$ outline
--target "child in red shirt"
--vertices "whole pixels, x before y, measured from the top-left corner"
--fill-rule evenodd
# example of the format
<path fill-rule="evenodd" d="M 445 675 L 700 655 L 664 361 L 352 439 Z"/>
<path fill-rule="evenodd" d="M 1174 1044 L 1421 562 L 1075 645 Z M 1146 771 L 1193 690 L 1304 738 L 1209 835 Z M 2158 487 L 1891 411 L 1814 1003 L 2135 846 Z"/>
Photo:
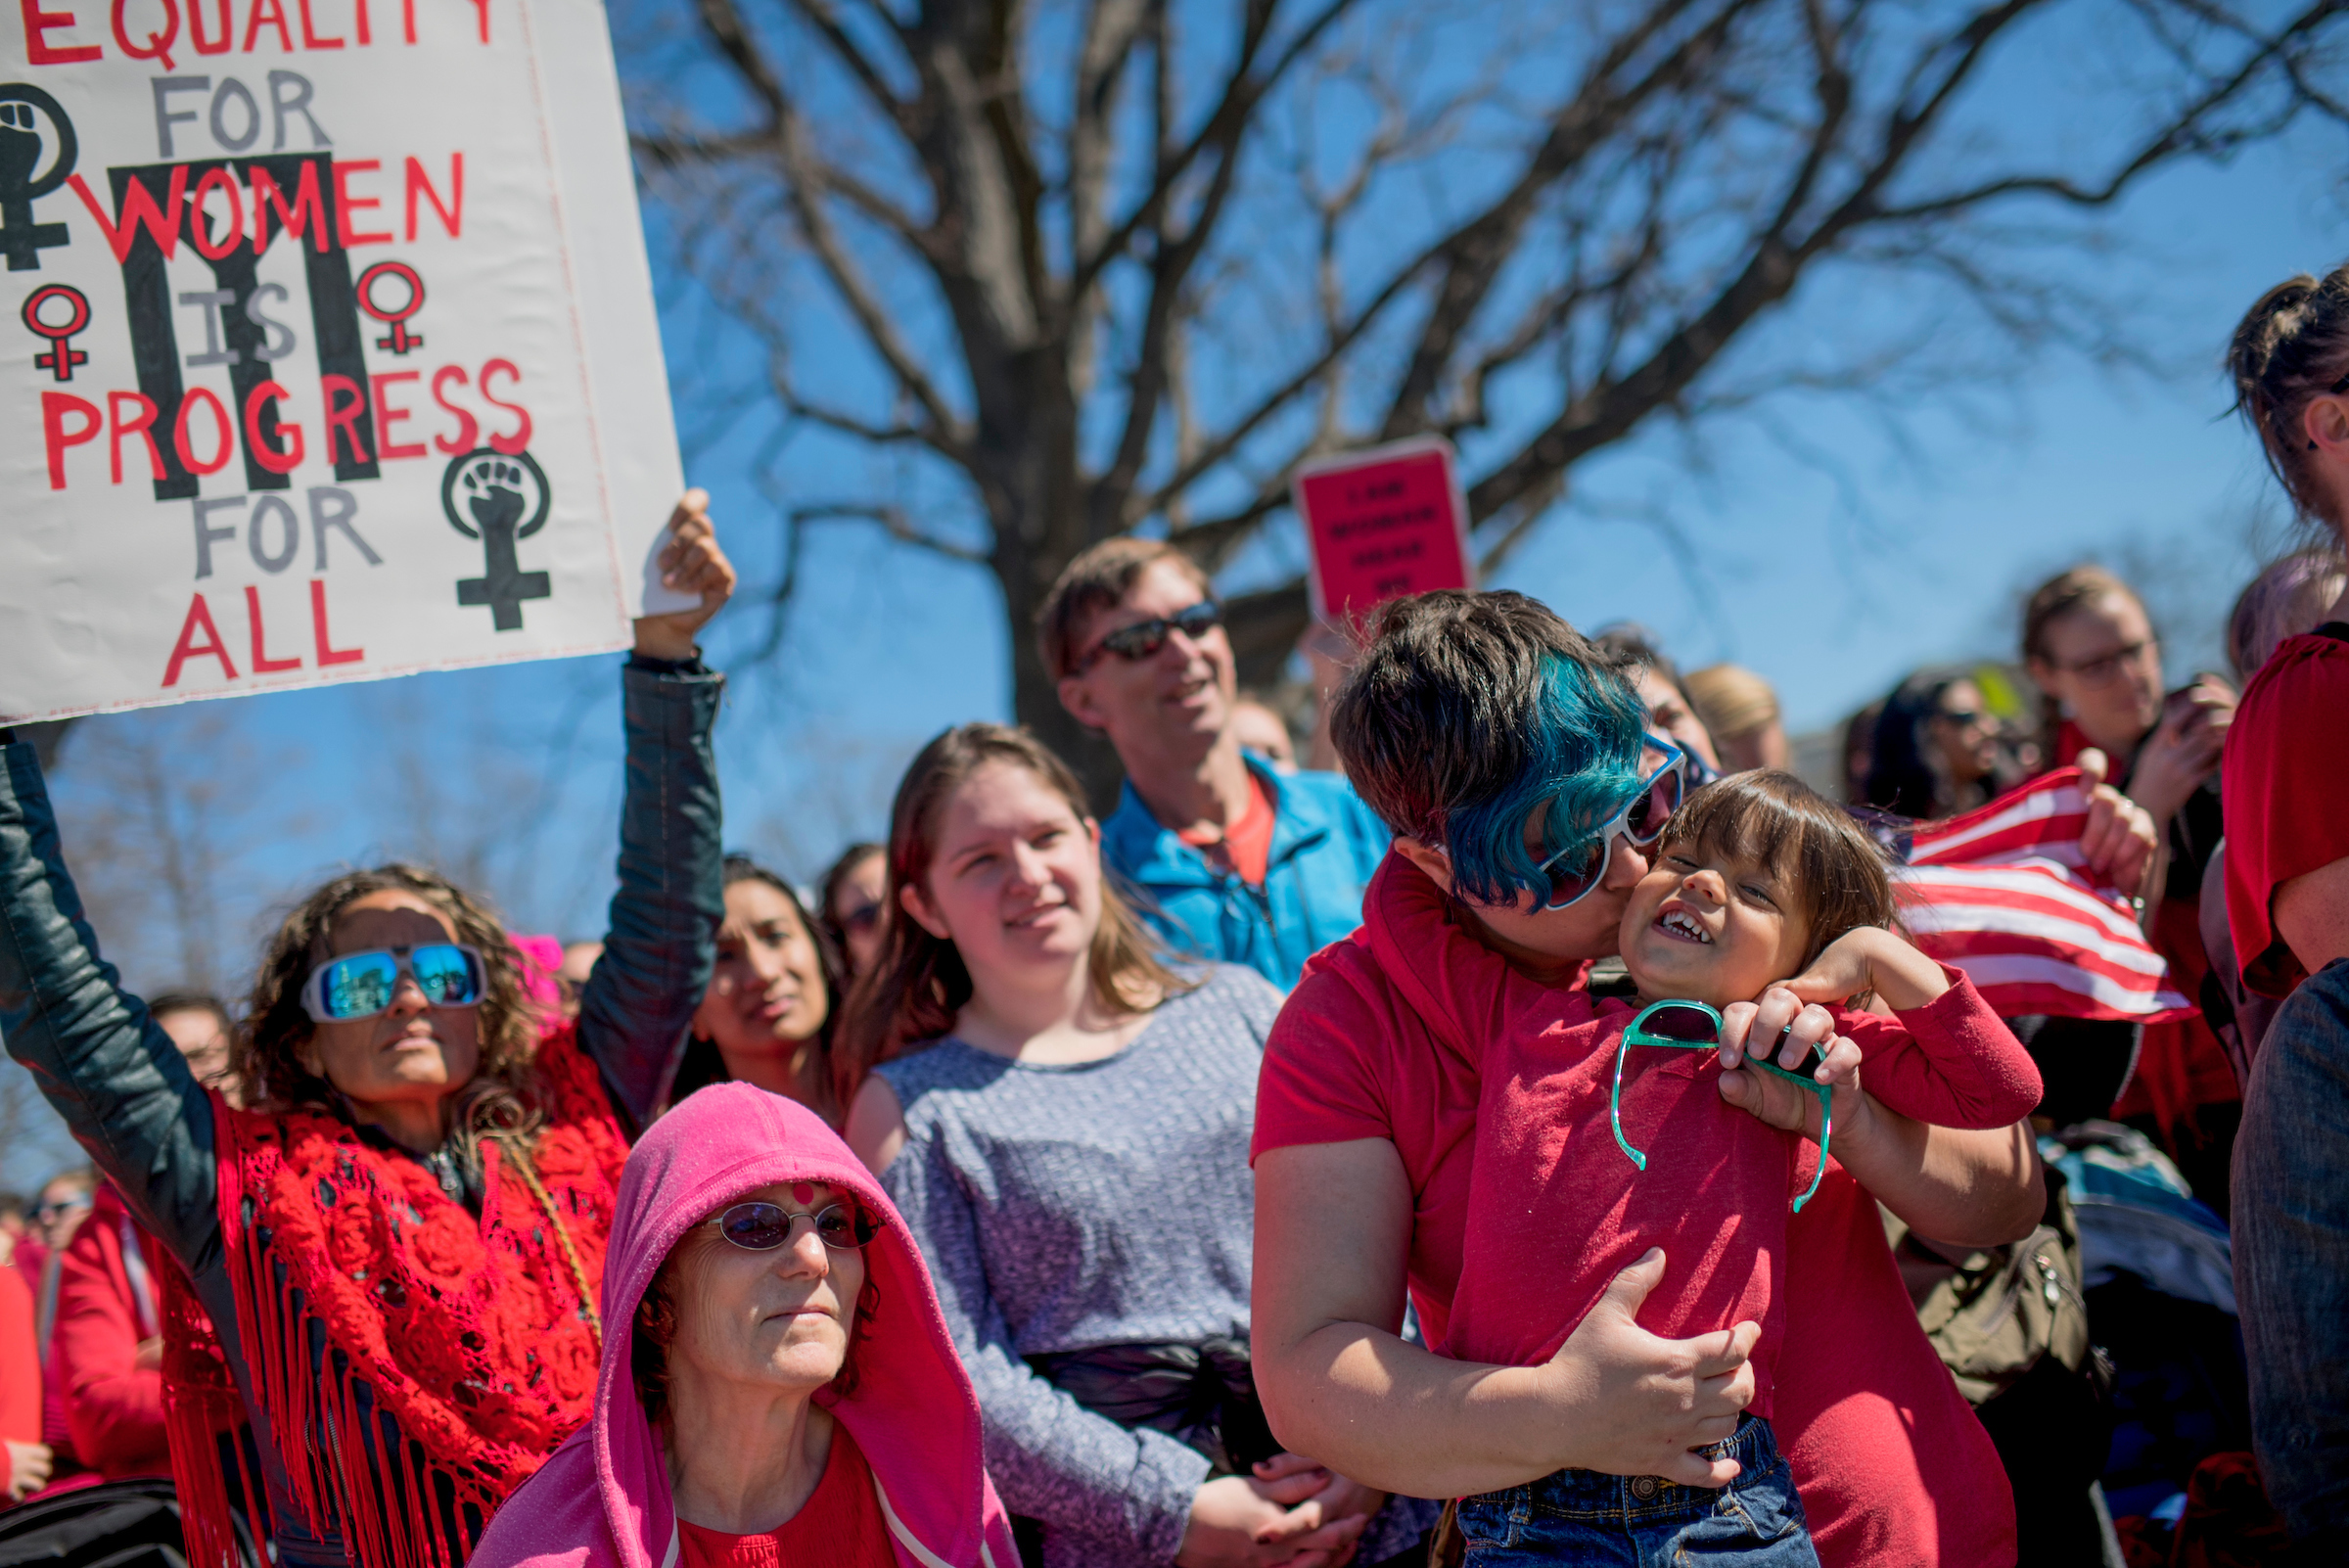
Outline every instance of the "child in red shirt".
<path fill-rule="evenodd" d="M 1550 1358 L 1620 1271 L 1661 1245 L 1669 1270 L 1637 1314 L 1644 1328 L 1677 1339 L 1757 1321 L 1756 1396 L 1735 1436 L 1717 1448 L 1743 1469 L 1722 1492 L 1573 1470 L 1460 1504 L 1471 1565 L 1542 1560 L 1640 1564 L 1720 1556 L 1770 1568 L 1816 1564 L 1799 1501 L 1767 1421 L 1784 1314 L 1780 1304 L 1787 1229 L 1824 1156 L 1722 1100 L 1715 1078 L 1741 1065 L 1740 1052 L 1623 1045 L 1627 1028 L 1660 1001 L 1747 1010 L 1768 985 L 1824 964 L 1894 1009 L 1896 1018 L 1836 1009 L 1837 1037 L 1808 1081 L 1856 1088 L 1864 1060 L 1871 1095 L 1915 1120 L 1969 1129 L 2009 1126 L 2030 1112 L 2042 1093 L 2036 1069 L 2011 1037 L 1979 1029 L 1961 979 L 1901 940 L 1884 857 L 1851 818 L 1787 773 L 1756 772 L 1722 780 L 1694 794 L 1666 828 L 1653 867 L 1627 903 L 1620 947 L 1641 1005 L 1516 981 L 1497 955 L 1489 973 L 1457 975 L 1506 1011 L 1484 1059 L 1463 1265 L 1443 1348 L 1462 1360 L 1530 1366 Z M 1706 1036 L 1704 1008 L 1677 1007 L 1649 1023 L 1658 1033 Z"/>

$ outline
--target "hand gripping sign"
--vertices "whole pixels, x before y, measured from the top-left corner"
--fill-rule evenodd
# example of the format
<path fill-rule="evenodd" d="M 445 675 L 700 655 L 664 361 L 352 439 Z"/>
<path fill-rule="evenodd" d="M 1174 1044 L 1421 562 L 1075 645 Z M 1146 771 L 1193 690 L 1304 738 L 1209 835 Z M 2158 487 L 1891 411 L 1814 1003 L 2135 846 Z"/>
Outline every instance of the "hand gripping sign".
<path fill-rule="evenodd" d="M 1456 477 L 1456 458 L 1449 441 L 1431 436 L 1322 460 L 1300 470 L 1292 484 L 1292 497 L 1306 529 L 1311 554 L 1311 605 L 1315 618 L 1328 626 L 1360 620 L 1386 599 L 1443 588 L 1467 588 L 1474 584 L 1467 553 L 1466 507 Z"/>
<path fill-rule="evenodd" d="M 605 17 L 593 0 L 23 0 L 0 18 L 0 723 L 624 646 L 631 616 L 681 605 L 651 569 L 660 528 L 682 484 Z"/>

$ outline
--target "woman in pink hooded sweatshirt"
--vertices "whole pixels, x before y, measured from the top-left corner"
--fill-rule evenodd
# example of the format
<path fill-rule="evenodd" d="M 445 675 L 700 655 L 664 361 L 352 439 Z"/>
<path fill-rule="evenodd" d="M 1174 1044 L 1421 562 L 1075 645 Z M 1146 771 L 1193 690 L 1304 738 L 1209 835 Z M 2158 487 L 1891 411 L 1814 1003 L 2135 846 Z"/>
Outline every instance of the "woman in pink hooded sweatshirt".
<path fill-rule="evenodd" d="M 1018 1568 L 1006 1516 L 983 1469 L 980 1407 L 944 1328 L 927 1270 L 890 1201 L 847 1147 L 810 1110 L 746 1084 L 720 1084 L 692 1096 L 656 1124 L 627 1157 L 601 1292 L 601 1365 L 590 1424 L 564 1444 L 496 1515 L 468 1568 L 791 1568 L 801 1562 L 862 1568 Z"/>

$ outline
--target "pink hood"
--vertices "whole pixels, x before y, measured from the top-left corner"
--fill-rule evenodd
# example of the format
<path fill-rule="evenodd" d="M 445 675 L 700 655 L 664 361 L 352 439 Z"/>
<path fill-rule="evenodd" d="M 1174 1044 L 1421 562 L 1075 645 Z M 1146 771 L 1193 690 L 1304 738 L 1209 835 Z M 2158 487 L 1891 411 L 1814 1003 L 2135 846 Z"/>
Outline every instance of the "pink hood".
<path fill-rule="evenodd" d="M 674 1514 L 664 1453 L 636 1397 L 630 1372 L 628 1325 L 655 1272 L 686 1230 L 743 1193 L 777 1182 L 821 1182 L 852 1192 L 888 1223 L 864 1254 L 880 1304 L 868 1335 L 857 1344 L 858 1390 L 827 1407 L 850 1429 L 871 1467 L 901 1568 L 1018 1568 L 1008 1519 L 983 1468 L 981 1414 L 970 1383 L 948 1338 L 926 1268 L 880 1185 L 828 1127 L 806 1108 L 743 1083 L 703 1088 L 655 1124 L 631 1152 L 622 1175 L 600 1297 L 604 1338 L 593 1414 L 506 1503 L 470 1559 L 469 1568 L 670 1568 L 676 1557 Z"/>

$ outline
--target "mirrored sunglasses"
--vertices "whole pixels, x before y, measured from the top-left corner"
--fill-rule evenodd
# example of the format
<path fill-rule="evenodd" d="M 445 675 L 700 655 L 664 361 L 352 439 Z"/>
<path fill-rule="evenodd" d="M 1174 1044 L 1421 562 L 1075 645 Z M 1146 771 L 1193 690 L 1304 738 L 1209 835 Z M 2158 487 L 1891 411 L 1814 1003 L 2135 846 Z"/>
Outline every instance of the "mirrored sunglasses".
<path fill-rule="evenodd" d="M 302 988 L 301 1002 L 311 1020 L 322 1023 L 358 1020 L 381 1015 L 392 1005 L 402 974 L 411 977 L 430 1004 L 438 1007 L 478 1006 L 485 992 L 485 969 L 480 952 L 469 945 L 436 944 L 401 949 L 371 950 L 338 956 L 315 967 Z"/>
<path fill-rule="evenodd" d="M 1642 789 L 1623 809 L 1588 836 L 1582 836 L 1542 862 L 1539 869 L 1547 881 L 1549 891 L 1543 907 L 1556 911 L 1580 900 L 1603 882 L 1616 840 L 1621 836 L 1639 848 L 1656 842 L 1684 798 L 1687 790 L 1687 757 L 1677 745 L 1653 736 L 1646 736 L 1646 746 L 1667 754 L 1667 761 L 1645 779 Z"/>
<path fill-rule="evenodd" d="M 1126 662 L 1136 662 L 1154 656 L 1163 648 L 1173 632 L 1177 630 L 1196 640 L 1222 623 L 1221 605 L 1206 599 L 1172 616 L 1137 623 L 1109 633 L 1078 664 L 1079 672 L 1088 669 L 1105 653 L 1113 653 Z"/>
<path fill-rule="evenodd" d="M 1621 1108 L 1623 1081 L 1630 1048 L 1635 1045 L 1685 1049 L 1718 1048 L 1723 1018 L 1719 1011 L 1705 1002 L 1690 1000 L 1662 1000 L 1647 1006 L 1631 1021 L 1619 1044 L 1610 1102 L 1610 1117 L 1615 1139 L 1637 1170 L 1645 1172 L 1649 1157 L 1631 1144 L 1622 1127 Z M 1792 1212 L 1798 1215 L 1821 1183 L 1829 1150 L 1832 1128 L 1830 1088 L 1807 1074 L 1783 1069 L 1773 1059 L 1785 1037 L 1783 1032 L 1768 1059 L 1748 1051 L 1740 1065 L 1758 1068 L 1814 1093 L 1820 1102 L 1821 1116 L 1819 1162 L 1809 1188 L 1793 1200 Z"/>
<path fill-rule="evenodd" d="M 883 1227 L 883 1221 L 852 1204 L 834 1203 L 815 1213 L 793 1213 L 771 1202 L 756 1201 L 732 1205 L 709 1222 L 728 1243 L 745 1251 L 763 1252 L 790 1246 L 801 1233 L 801 1222 L 805 1221 L 826 1246 L 835 1250 L 859 1250 L 869 1244 Z"/>

